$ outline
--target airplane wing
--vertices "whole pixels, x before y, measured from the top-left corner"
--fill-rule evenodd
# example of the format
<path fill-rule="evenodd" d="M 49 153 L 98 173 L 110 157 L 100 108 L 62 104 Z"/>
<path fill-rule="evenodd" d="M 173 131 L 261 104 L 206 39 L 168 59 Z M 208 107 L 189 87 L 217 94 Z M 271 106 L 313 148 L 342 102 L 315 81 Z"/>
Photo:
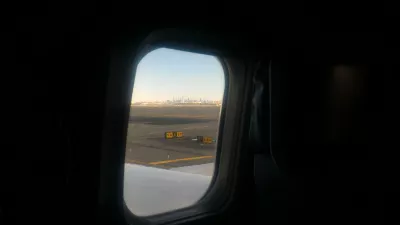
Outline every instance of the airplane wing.
<path fill-rule="evenodd" d="M 197 165 L 181 167 L 171 168 L 170 170 L 175 171 L 186 172 L 184 173 L 198 174 L 208 176 L 213 176 L 214 169 L 215 165 L 214 163 L 209 163 L 205 164 Z"/>
<path fill-rule="evenodd" d="M 124 199 L 127 206 L 136 216 L 145 216 L 157 214 L 190 206 L 197 202 L 206 192 L 211 181 L 214 169 L 214 164 L 210 163 L 201 165 L 182 167 L 170 169 L 162 169 L 133 164 L 125 163 L 124 186 Z"/>

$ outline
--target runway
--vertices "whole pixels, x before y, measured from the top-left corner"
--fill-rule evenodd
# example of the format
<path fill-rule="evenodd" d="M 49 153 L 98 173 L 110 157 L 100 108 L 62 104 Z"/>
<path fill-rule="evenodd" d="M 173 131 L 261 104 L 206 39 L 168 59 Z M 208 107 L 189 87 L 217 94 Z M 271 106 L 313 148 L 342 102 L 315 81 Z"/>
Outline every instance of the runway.
<path fill-rule="evenodd" d="M 203 144 L 193 140 L 197 136 L 209 136 L 216 140 L 218 131 L 220 108 L 219 106 L 133 106 L 131 109 L 127 135 L 125 162 L 163 168 L 169 168 L 195 165 L 214 162 L 216 150 L 216 143 L 208 144 Z M 165 139 L 164 133 L 168 131 L 183 131 L 184 137 L 176 139 Z"/>

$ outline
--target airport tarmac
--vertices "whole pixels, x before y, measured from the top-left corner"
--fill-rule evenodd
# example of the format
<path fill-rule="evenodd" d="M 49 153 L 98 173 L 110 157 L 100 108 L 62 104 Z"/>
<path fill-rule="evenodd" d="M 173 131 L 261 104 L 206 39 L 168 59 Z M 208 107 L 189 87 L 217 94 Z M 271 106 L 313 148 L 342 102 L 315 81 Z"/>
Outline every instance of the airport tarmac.
<path fill-rule="evenodd" d="M 130 163 L 139 164 L 162 168 L 170 168 L 195 165 L 214 162 L 216 150 L 216 143 L 208 144 L 203 144 L 193 140 L 198 136 L 209 136 L 216 140 L 219 123 L 220 106 L 133 106 L 131 109 L 127 135 L 126 152 L 125 162 Z M 164 134 L 169 131 L 182 131 L 184 137 L 176 139 L 165 139 Z"/>

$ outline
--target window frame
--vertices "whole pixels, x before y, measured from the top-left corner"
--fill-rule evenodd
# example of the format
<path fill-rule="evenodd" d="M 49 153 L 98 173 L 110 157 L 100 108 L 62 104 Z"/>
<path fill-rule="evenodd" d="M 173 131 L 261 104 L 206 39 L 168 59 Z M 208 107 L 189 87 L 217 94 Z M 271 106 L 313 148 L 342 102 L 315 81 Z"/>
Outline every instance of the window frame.
<path fill-rule="evenodd" d="M 237 184 L 240 177 L 240 171 L 245 165 L 243 164 L 244 158 L 240 151 L 247 142 L 247 135 L 243 131 L 246 125 L 248 125 L 250 97 L 252 88 L 250 76 L 245 75 L 250 71 L 245 62 L 233 58 L 225 57 L 215 49 L 208 49 L 187 41 L 187 33 L 182 33 L 170 29 L 151 33 L 136 50 L 128 41 L 113 47 L 111 54 L 110 65 L 110 77 L 107 90 L 107 99 L 105 123 L 103 135 L 103 144 L 99 198 L 101 211 L 112 214 L 113 220 L 128 223 L 144 224 L 151 223 L 159 224 L 170 223 L 184 223 L 194 219 L 206 218 L 220 214 L 227 210 L 237 194 Z M 125 204 L 123 196 L 123 185 L 126 137 L 130 107 L 130 103 L 134 85 L 134 72 L 141 59 L 148 53 L 160 47 L 211 55 L 216 57 L 220 62 L 223 68 L 225 77 L 225 87 L 218 134 L 218 140 L 214 173 L 206 194 L 195 204 L 191 206 L 156 215 L 141 217 L 134 215 Z M 112 171 L 119 173 L 112 178 Z M 119 184 L 109 184 L 115 181 Z M 116 137 L 119 133 L 123 137 Z M 122 120 L 126 123 L 121 124 Z M 118 150 L 114 151 L 116 146 Z"/>

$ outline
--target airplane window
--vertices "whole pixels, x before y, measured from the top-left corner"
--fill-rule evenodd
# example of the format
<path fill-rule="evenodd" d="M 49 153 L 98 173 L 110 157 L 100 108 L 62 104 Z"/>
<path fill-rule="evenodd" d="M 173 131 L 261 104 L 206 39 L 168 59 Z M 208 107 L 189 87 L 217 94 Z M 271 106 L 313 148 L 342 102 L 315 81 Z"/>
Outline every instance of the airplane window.
<path fill-rule="evenodd" d="M 216 57 L 212 56 L 164 48 L 159 48 L 145 55 L 137 66 L 133 91 L 126 143 L 124 186 L 124 199 L 127 206 L 134 215 L 141 216 L 148 216 L 183 208 L 195 204 L 206 192 L 211 182 L 213 174 L 220 114 L 225 85 L 225 78 L 222 66 Z"/>

